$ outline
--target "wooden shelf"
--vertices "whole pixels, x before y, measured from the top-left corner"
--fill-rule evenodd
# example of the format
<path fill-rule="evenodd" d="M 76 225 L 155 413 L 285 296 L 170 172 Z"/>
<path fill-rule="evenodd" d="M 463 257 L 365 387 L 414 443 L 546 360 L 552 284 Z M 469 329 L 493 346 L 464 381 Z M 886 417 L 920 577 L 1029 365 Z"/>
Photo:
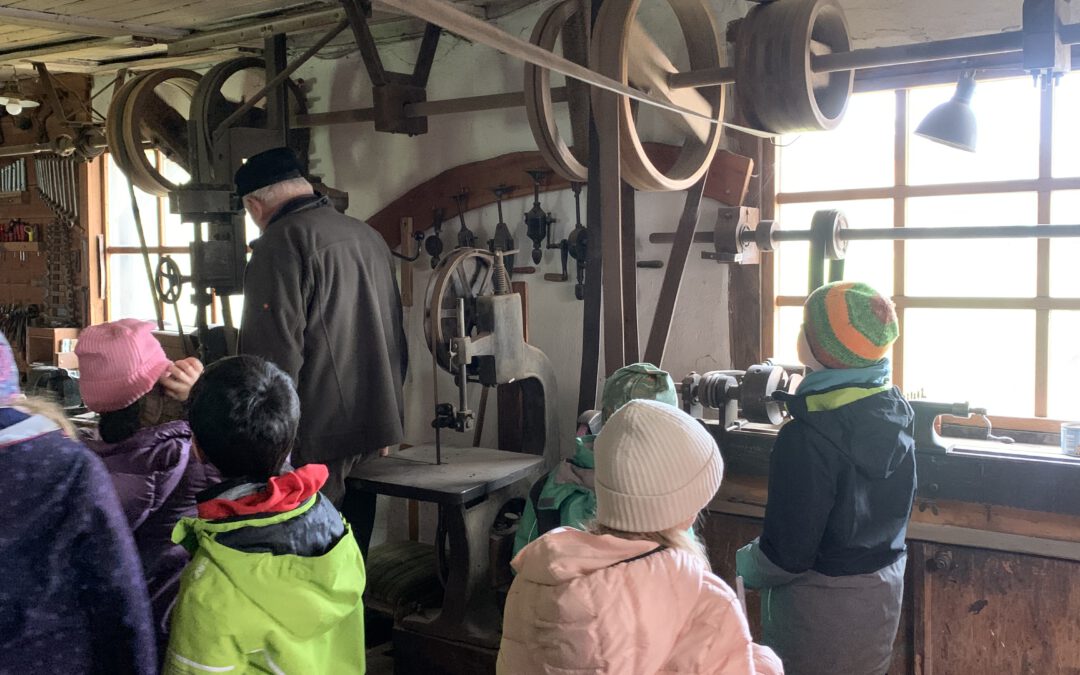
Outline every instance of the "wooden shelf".
<path fill-rule="evenodd" d="M 0 242 L 0 251 L 9 252 L 42 252 L 42 242 Z"/>

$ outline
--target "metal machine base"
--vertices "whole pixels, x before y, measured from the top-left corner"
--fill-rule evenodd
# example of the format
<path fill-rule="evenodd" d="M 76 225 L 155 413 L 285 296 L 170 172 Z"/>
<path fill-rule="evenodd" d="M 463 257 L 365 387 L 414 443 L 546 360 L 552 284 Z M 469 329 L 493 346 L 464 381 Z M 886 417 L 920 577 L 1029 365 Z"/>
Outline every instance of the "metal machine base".
<path fill-rule="evenodd" d="M 463 669 L 457 669 L 445 648 L 448 642 L 456 649 L 475 654 L 497 651 L 501 635 L 502 616 L 496 595 L 490 559 L 490 532 L 503 506 L 511 499 L 526 497 L 531 484 L 543 471 L 544 459 L 540 456 L 481 448 L 442 448 L 442 464 L 435 464 L 435 449 L 431 446 L 416 446 L 367 463 L 349 483 L 349 488 L 439 504 L 449 546 L 444 601 L 441 609 L 428 614 L 405 617 L 396 628 L 396 632 L 408 633 L 412 641 L 424 646 L 395 651 L 395 657 L 408 660 L 427 655 L 438 668 L 427 665 L 423 668 L 398 672 L 431 673 L 438 672 L 472 674 L 480 672 L 472 661 Z"/>

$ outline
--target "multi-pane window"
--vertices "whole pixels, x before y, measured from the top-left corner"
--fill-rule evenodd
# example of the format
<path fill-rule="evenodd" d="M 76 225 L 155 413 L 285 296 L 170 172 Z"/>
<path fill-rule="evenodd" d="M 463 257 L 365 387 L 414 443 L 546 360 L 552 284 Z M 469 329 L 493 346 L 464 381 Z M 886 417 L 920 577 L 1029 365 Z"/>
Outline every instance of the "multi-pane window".
<path fill-rule="evenodd" d="M 149 284 L 130 197 L 128 180 L 110 157 L 106 156 L 105 220 L 107 297 L 106 316 L 109 320 L 135 318 L 150 321 L 156 320 L 153 294 Z M 190 243 L 194 234 L 193 225 L 182 223 L 178 215 L 170 213 L 167 199 L 152 196 L 135 187 L 135 193 L 153 271 L 156 275 L 160 258 L 167 255 L 175 260 L 184 276 L 191 273 Z M 196 325 L 196 306 L 191 302 L 192 288 L 185 283 L 178 304 L 180 320 L 187 331 Z M 154 150 L 152 160 L 165 177 L 178 184 L 189 179 L 183 169 Z M 176 309 L 162 302 L 163 318 L 167 330 L 176 330 Z M 242 313 L 243 299 L 241 294 L 229 297 L 234 320 L 238 323 Z M 206 319 L 212 324 L 221 322 L 221 299 L 216 297 Z M 250 242 L 258 233 L 249 218 L 246 234 Z"/>
<path fill-rule="evenodd" d="M 1080 223 L 1080 132 L 1068 121 L 1080 112 L 1080 73 L 1045 91 L 1023 78 L 979 82 L 973 103 L 978 122 L 978 152 L 969 154 L 913 135 L 917 124 L 933 107 L 952 96 L 951 86 L 856 94 L 840 127 L 833 132 L 784 137 L 777 142 L 777 217 L 786 229 L 808 229 L 813 211 L 830 207 L 844 211 L 852 228 L 949 227 Z M 1080 240 L 983 240 L 851 241 L 847 254 L 845 279 L 866 281 L 894 298 L 901 321 L 901 337 L 893 348 L 894 379 L 909 396 L 946 401 L 967 401 L 1001 415 L 1080 419 L 1080 395 L 1074 390 L 1080 371 Z M 773 263 L 773 352 L 782 359 L 793 359 L 808 282 L 808 243 L 783 243 Z"/>

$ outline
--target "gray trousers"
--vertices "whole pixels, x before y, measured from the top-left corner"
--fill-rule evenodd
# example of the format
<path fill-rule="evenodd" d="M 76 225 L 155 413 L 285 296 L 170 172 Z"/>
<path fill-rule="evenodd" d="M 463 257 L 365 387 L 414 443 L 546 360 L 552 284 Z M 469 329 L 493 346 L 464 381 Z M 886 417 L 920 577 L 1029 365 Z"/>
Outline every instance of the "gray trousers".
<path fill-rule="evenodd" d="M 873 573 L 852 576 L 830 577 L 812 571 L 804 573 L 791 583 L 761 590 L 763 633 L 762 643 L 773 648 L 783 661 L 786 675 L 885 675 L 889 667 L 900 616 L 906 559 L 905 555 L 894 563 Z"/>

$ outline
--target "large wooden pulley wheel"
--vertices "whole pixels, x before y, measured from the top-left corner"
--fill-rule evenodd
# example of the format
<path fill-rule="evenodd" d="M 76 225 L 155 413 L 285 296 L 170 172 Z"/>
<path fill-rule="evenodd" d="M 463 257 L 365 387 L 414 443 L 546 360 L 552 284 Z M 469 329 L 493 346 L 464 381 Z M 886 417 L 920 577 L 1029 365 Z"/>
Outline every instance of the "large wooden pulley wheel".
<path fill-rule="evenodd" d="M 740 107 L 751 126 L 776 134 L 834 129 L 841 121 L 852 91 L 854 70 L 815 74 L 812 67 L 812 56 L 851 51 L 846 19 L 837 0 L 778 0 L 770 3 L 755 5 L 738 25 L 735 42 L 736 91 Z"/>
<path fill-rule="evenodd" d="M 187 169 L 188 128 L 187 124 L 192 98 L 201 76 L 194 71 L 176 68 L 168 68 L 143 74 L 125 84 L 112 99 L 107 116 L 106 131 L 110 153 L 121 170 L 135 186 L 152 195 L 163 196 L 176 189 L 176 184 L 161 173 L 146 152 L 148 146 L 159 149 L 166 157 Z"/>
<path fill-rule="evenodd" d="M 583 89 L 584 96 L 576 97 L 573 88 L 583 86 L 572 81 L 567 83 L 568 102 L 571 106 L 572 121 L 584 120 L 584 124 L 575 124 L 573 150 L 568 144 L 558 129 L 550 85 L 550 70 L 526 62 L 524 69 L 525 106 L 532 132 L 540 153 L 551 168 L 562 177 L 572 182 L 586 182 L 588 173 L 587 167 L 588 99 L 587 88 Z M 587 52 L 584 18 L 580 16 L 581 4 L 579 0 L 564 0 L 548 8 L 538 21 L 529 41 L 553 52 L 558 38 L 562 34 L 564 55 L 569 59 L 574 51 Z"/>
<path fill-rule="evenodd" d="M 473 335 L 476 327 L 476 301 L 479 296 L 492 294 L 492 275 L 495 256 L 485 249 L 458 248 L 443 259 L 435 269 L 427 288 L 425 300 L 425 333 L 429 347 L 441 367 L 450 372 L 455 372 L 450 356 L 452 338 Z M 465 321 L 465 333 L 460 332 L 458 313 L 460 301 L 464 301 Z"/>
<path fill-rule="evenodd" d="M 191 105 L 191 118 L 199 122 L 196 128 L 202 129 L 201 138 L 193 139 L 192 147 L 198 152 L 204 165 L 214 165 L 215 161 L 225 159 L 221 154 L 228 144 L 214 144 L 213 139 L 220 126 L 240 105 L 265 84 L 265 61 L 258 57 L 241 57 L 219 63 L 206 72 L 194 95 Z M 265 98 L 235 121 L 232 126 L 239 127 L 264 128 L 267 120 Z M 307 112 L 305 95 L 294 81 L 288 80 L 290 114 L 303 114 Z M 290 134 L 290 145 L 305 165 L 307 161 L 307 141 L 309 134 L 307 130 L 293 130 Z M 233 176 L 214 176 L 218 182 L 231 182 Z"/>
<path fill-rule="evenodd" d="M 649 35 L 635 17 L 642 0 L 606 0 L 602 6 L 593 31 L 595 37 L 590 44 L 590 64 L 593 70 L 707 117 L 678 116 L 676 120 L 687 134 L 680 153 L 673 167 L 667 173 L 661 172 L 647 155 L 637 128 L 631 100 L 625 97 L 620 98 L 618 109 L 623 179 L 639 190 L 660 191 L 685 190 L 700 180 L 707 171 L 717 150 L 722 131 L 721 119 L 724 107 L 724 87 L 671 89 L 667 76 L 678 71 L 670 59 Z M 668 0 L 680 26 L 692 71 L 720 67 L 722 50 L 721 33 L 708 0 Z M 610 94 L 593 88 L 593 108 L 599 125 L 608 123 L 599 98 Z"/>

